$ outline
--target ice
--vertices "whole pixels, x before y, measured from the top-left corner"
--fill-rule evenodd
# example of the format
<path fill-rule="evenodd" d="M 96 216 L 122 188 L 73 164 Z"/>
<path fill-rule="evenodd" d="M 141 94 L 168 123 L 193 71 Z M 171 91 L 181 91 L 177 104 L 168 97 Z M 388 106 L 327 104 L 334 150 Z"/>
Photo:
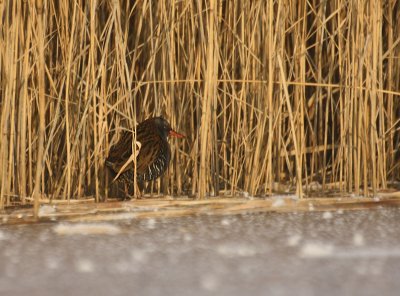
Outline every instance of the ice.
<path fill-rule="evenodd" d="M 130 272 L 135 272 L 136 270 L 135 265 L 128 261 L 124 260 L 121 260 L 113 264 L 113 268 L 116 272 L 124 274 Z"/>
<path fill-rule="evenodd" d="M 361 262 L 361 264 L 356 265 L 355 269 L 356 273 L 365 276 L 373 276 L 380 275 L 382 272 L 382 263 L 378 263 L 374 262 L 375 260 L 371 262 Z"/>
<path fill-rule="evenodd" d="M 400 208 L 392 206 L 373 210 L 348 210 L 328 209 L 333 218 L 326 221 L 326 213 L 305 211 L 289 212 L 251 212 L 229 215 L 200 215 L 173 217 L 137 217 L 129 220 L 80 222 L 34 223 L 0 225 L 0 295 L 59 295 L 60 291 L 67 295 L 91 294 L 96 295 L 128 295 L 132 294 L 155 295 L 248 295 L 332 295 L 397 295 L 399 290 L 400 230 L 397 223 L 400 219 Z M 291 201 L 285 197 L 286 206 Z"/>
<path fill-rule="evenodd" d="M 119 234 L 121 232 L 120 227 L 113 224 L 103 223 L 79 223 L 75 224 L 59 224 L 52 228 L 54 232 L 60 235 L 91 235 L 95 234 L 98 235 L 102 235 L 106 234 L 111 235 Z"/>

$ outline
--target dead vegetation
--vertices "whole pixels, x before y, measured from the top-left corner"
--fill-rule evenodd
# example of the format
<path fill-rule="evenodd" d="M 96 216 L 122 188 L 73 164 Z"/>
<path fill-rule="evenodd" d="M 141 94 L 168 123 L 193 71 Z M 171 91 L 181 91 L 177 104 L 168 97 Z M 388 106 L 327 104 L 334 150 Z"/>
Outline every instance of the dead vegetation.
<path fill-rule="evenodd" d="M 66 1 L 44 0 L 21 1 L 0 1 L 0 108 L 1 112 L 0 173 L 0 207 L 46 196 L 55 199 L 81 198 L 93 194 L 97 201 L 107 194 L 107 178 L 103 171 L 103 164 L 111 143 L 117 140 L 120 129 L 133 129 L 137 122 L 154 115 L 164 115 L 176 130 L 189 135 L 186 140 L 172 143 L 173 151 L 172 162 L 167 176 L 146 190 L 174 195 L 187 194 L 200 197 L 247 192 L 251 195 L 269 195 L 278 186 L 293 187 L 299 197 L 311 190 L 312 184 L 318 183 L 318 190 L 337 190 L 364 194 L 375 193 L 399 177 L 400 47 L 400 1 L 338 1 L 216 1 L 189 0 L 175 1 Z"/>

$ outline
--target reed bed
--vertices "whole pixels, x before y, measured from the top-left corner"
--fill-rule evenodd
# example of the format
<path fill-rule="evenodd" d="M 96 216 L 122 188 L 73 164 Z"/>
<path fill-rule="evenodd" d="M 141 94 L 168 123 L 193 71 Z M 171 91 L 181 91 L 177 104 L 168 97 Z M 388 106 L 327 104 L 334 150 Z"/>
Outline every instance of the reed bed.
<path fill-rule="evenodd" d="M 199 0 L 161 1 L 106 1 L 0 0 L 0 106 L 1 110 L 0 175 L 0 206 L 37 200 L 36 206 L 42 197 L 54 199 L 79 199 L 89 195 L 101 200 L 109 195 L 109 180 L 104 171 L 104 161 L 111 145 L 117 140 L 121 130 L 134 128 L 137 123 L 151 116 L 163 115 L 177 131 L 187 134 L 186 140 L 172 140 L 172 161 L 167 175 L 145 189 L 147 193 L 186 194 L 200 198 L 219 195 L 232 196 L 245 192 L 252 196 L 272 195 L 276 190 L 293 191 L 301 198 L 313 190 L 336 190 L 366 195 L 374 194 L 399 178 L 400 62 L 400 0 L 266 1 L 203 1 Z"/>

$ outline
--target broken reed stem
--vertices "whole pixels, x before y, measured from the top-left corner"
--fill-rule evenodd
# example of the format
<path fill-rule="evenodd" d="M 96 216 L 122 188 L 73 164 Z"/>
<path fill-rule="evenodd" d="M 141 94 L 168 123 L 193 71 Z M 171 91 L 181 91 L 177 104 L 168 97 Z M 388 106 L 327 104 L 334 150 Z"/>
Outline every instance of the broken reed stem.
<path fill-rule="evenodd" d="M 175 129 L 187 135 L 186 139 L 171 142 L 172 160 L 168 173 L 162 181 L 154 183 L 154 192 L 188 194 L 202 198 L 221 192 L 231 196 L 245 191 L 252 195 L 270 195 L 277 191 L 290 191 L 295 183 L 298 196 L 306 196 L 314 185 L 367 195 L 385 188 L 389 182 L 399 178 L 400 108 L 400 29 L 395 23 L 400 17 L 400 0 L 382 1 L 274 1 L 158 1 L 91 1 L 89 6 L 83 1 L 33 1 L 0 2 L 0 98 L 0 206 L 23 202 L 25 196 L 33 195 L 38 206 L 39 196 L 57 199 L 78 198 L 94 194 L 99 201 L 107 194 L 109 189 L 103 169 L 109 148 L 118 138 L 122 129 L 134 130 L 135 124 L 151 116 L 164 115 Z M 35 14 L 35 5 L 45 13 Z"/>

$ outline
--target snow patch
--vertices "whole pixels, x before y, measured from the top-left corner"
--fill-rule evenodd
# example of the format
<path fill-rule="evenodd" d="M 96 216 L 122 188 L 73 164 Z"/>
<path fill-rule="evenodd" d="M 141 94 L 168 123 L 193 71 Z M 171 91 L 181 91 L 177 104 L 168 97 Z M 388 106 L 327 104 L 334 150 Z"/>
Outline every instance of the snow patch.
<path fill-rule="evenodd" d="M 300 255 L 301 257 L 312 258 L 327 257 L 332 255 L 334 250 L 334 249 L 333 245 L 329 244 L 310 242 L 309 242 L 302 246 L 302 247 L 300 251 Z"/>
<path fill-rule="evenodd" d="M 54 257 L 50 257 L 46 258 L 46 265 L 48 269 L 54 270 L 59 268 L 60 267 L 60 263 L 59 260 Z"/>
<path fill-rule="evenodd" d="M 131 258 L 136 262 L 142 262 L 142 263 L 147 261 L 148 257 L 147 252 L 146 250 L 136 249 L 131 251 Z"/>
<path fill-rule="evenodd" d="M 156 227 L 156 220 L 153 218 L 148 218 L 146 221 L 146 227 L 149 229 L 155 229 Z"/>
<path fill-rule="evenodd" d="M 200 281 L 201 286 L 204 290 L 211 291 L 215 291 L 218 287 L 218 283 L 217 276 L 210 275 L 206 275 L 202 277 Z"/>
<path fill-rule="evenodd" d="M 312 190 L 320 190 L 322 189 L 322 185 L 319 182 L 315 181 L 310 183 L 309 184 L 309 188 Z"/>
<path fill-rule="evenodd" d="M 193 239 L 191 234 L 187 233 L 185 233 L 183 237 L 183 238 L 185 242 L 189 242 L 193 240 L 191 239 Z"/>
<path fill-rule="evenodd" d="M 299 243 L 301 239 L 301 236 L 296 234 L 297 235 L 293 235 L 288 238 L 287 243 L 288 246 L 297 246 Z"/>
<path fill-rule="evenodd" d="M 242 194 L 243 198 L 251 200 L 255 199 L 254 198 L 253 196 L 248 193 L 250 192 L 247 192 L 243 191 Z"/>
<path fill-rule="evenodd" d="M 224 245 L 219 245 L 217 248 L 217 252 L 222 255 L 224 255 L 230 257 L 238 257 L 236 256 L 244 257 L 248 257 L 256 255 L 256 250 L 252 247 L 248 245 L 227 244 L 222 244 Z"/>
<path fill-rule="evenodd" d="M 104 234 L 113 235 L 118 234 L 121 232 L 120 228 L 114 225 L 105 223 L 94 223 L 90 224 L 84 223 L 79 223 L 75 224 L 60 224 L 52 228 L 54 232 L 60 235 L 83 235 Z"/>
<path fill-rule="evenodd" d="M 400 249 L 379 248 L 367 247 L 363 247 L 359 245 L 358 248 L 337 248 L 330 244 L 318 243 L 306 243 L 301 249 L 299 255 L 304 258 L 324 258 L 347 259 L 352 259 L 359 258 L 366 259 L 389 258 L 400 258 Z M 362 244 L 364 244 L 364 238 L 360 239 L 360 237 L 355 240 L 362 240 Z"/>
<path fill-rule="evenodd" d="M 93 262 L 87 259 L 80 259 L 75 263 L 76 269 L 77 271 L 83 273 L 90 273 L 94 271 L 94 266 Z"/>
<path fill-rule="evenodd" d="M 293 194 L 278 194 L 273 196 L 273 199 L 285 199 L 283 200 L 287 199 L 290 200 L 288 199 L 295 201 L 299 199 L 297 195 Z"/>
<path fill-rule="evenodd" d="M 51 214 L 55 213 L 56 211 L 56 207 L 54 206 L 47 205 L 43 205 L 41 206 L 40 207 L 38 212 L 38 216 L 41 217 Z"/>
<path fill-rule="evenodd" d="M 314 205 L 310 202 L 308 205 L 309 212 L 310 211 L 314 211 Z"/>
<path fill-rule="evenodd" d="M 400 249 L 375 248 L 365 248 L 361 249 L 357 248 L 356 249 L 352 249 L 338 250 L 329 257 L 341 259 L 356 258 L 365 258 L 369 259 L 380 258 L 400 258 Z"/>
<path fill-rule="evenodd" d="M 1 231 L 0 232 L 0 241 L 8 239 L 7 238 L 7 237 L 5 233 Z"/>
<path fill-rule="evenodd" d="M 273 201 L 272 206 L 273 207 L 280 207 L 284 205 L 285 205 L 285 200 L 282 198 L 277 198 Z"/>
<path fill-rule="evenodd" d="M 332 219 L 333 218 L 333 214 L 329 211 L 327 211 L 323 213 L 323 218 L 326 219 Z"/>
<path fill-rule="evenodd" d="M 364 236 L 360 233 L 355 233 L 353 237 L 353 244 L 356 246 L 363 246 L 365 243 Z"/>

